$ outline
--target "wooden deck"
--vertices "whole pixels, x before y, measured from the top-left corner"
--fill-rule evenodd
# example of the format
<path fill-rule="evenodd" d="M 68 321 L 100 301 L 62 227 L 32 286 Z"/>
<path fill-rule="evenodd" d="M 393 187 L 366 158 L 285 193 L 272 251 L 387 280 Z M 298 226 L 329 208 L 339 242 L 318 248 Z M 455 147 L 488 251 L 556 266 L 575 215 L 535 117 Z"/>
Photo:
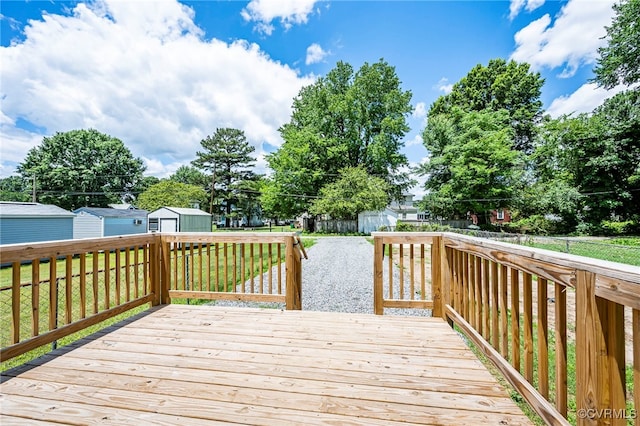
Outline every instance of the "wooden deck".
<path fill-rule="evenodd" d="M 58 423 L 77 424 L 174 424 L 337 425 L 452 424 L 517 425 L 530 422 L 454 331 L 440 318 L 406 317 L 176 305 L 166 305 L 149 311 L 67 348 L 63 348 L 27 365 L 3 374 L 0 399 L 1 425 Z"/>

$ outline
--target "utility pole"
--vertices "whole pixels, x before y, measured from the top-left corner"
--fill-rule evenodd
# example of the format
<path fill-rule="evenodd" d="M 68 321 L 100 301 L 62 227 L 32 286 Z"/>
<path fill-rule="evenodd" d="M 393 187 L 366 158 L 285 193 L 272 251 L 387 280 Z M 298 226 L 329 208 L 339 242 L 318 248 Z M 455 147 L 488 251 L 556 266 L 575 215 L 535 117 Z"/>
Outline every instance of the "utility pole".
<path fill-rule="evenodd" d="M 34 173 L 33 177 L 32 190 L 32 202 L 35 203 L 37 202 L 36 191 L 36 176 Z"/>

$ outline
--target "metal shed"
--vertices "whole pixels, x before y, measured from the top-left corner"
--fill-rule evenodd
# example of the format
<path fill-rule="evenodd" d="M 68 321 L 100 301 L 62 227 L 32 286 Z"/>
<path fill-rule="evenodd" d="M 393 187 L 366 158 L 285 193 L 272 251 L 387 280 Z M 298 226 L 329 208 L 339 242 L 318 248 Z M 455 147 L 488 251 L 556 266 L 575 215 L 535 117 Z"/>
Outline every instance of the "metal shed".
<path fill-rule="evenodd" d="M 210 214 L 198 209 L 189 208 L 163 207 L 148 214 L 148 228 L 149 232 L 211 232 L 212 228 L 212 217 Z"/>
<path fill-rule="evenodd" d="M 147 219 L 148 211 L 144 210 L 89 207 L 83 207 L 75 210 L 76 216 L 74 223 L 74 238 L 92 238 L 143 233 L 147 233 Z"/>
<path fill-rule="evenodd" d="M 73 226 L 75 214 L 56 206 L 37 203 L 7 202 L 0 202 L 0 244 L 10 244 L 62 240 L 73 239 Z"/>

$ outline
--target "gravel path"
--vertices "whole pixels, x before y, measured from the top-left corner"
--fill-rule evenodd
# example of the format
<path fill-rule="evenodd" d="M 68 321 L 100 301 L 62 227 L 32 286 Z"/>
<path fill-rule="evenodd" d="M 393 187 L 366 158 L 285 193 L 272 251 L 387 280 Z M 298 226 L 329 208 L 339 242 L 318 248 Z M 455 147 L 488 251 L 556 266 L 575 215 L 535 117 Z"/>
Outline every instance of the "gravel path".
<path fill-rule="evenodd" d="M 302 259 L 302 310 L 345 312 L 352 313 L 373 313 L 373 259 L 374 249 L 372 244 L 363 237 L 317 237 L 314 245 L 307 249 L 308 259 Z M 385 309 L 385 314 L 423 316 L 432 314 L 428 310 L 412 309 Z M 238 306 L 282 307 L 284 304 L 251 303 L 218 301 L 215 305 Z M 398 269 L 394 268 L 394 283 L 399 283 Z M 388 264 L 385 260 L 384 265 L 386 277 Z"/>

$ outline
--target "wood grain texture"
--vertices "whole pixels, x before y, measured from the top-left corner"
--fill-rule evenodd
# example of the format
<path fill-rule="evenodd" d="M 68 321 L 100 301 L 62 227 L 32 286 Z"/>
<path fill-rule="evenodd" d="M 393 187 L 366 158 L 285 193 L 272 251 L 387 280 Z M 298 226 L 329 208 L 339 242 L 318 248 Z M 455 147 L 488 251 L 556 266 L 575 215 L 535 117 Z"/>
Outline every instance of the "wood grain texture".
<path fill-rule="evenodd" d="M 127 424 L 206 424 L 229 423 L 267 425 L 331 424 L 350 425 L 368 424 L 375 425 L 460 424 L 527 425 L 531 424 L 503 389 L 470 351 L 459 336 L 442 319 L 202 306 L 170 305 L 156 308 L 28 364 L 3 374 L 0 387 L 2 395 L 1 414 L 13 424 L 37 424 L 42 421 L 69 424 L 101 422 Z"/>

